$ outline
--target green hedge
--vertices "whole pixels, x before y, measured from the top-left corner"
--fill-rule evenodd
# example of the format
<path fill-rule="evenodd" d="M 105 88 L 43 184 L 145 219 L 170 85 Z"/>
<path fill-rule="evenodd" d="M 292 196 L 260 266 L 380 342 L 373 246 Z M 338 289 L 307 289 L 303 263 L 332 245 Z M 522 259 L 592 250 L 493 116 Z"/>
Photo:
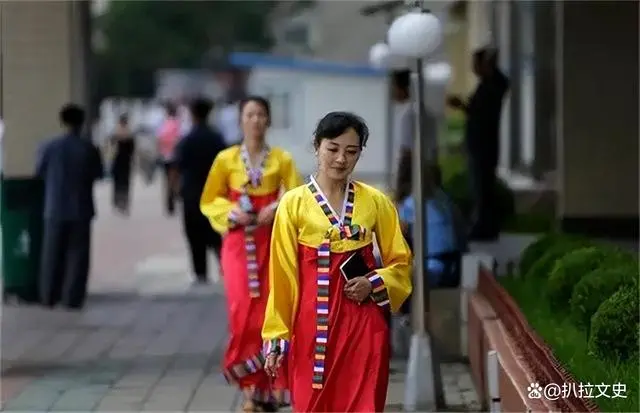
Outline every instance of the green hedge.
<path fill-rule="evenodd" d="M 605 266 L 594 270 L 583 277 L 575 286 L 569 303 L 571 316 L 576 325 L 589 331 L 591 319 L 598 309 L 601 304 L 622 287 L 626 286 L 638 288 L 638 282 L 639 274 L 637 262 L 633 262 L 628 265 L 614 266 Z"/>
<path fill-rule="evenodd" d="M 582 247 L 590 245 L 590 241 L 582 238 L 568 237 L 563 236 L 556 239 L 554 243 L 551 243 L 541 257 L 532 264 L 528 272 L 523 276 L 544 280 L 548 279 L 557 261 L 569 253 Z"/>
<path fill-rule="evenodd" d="M 566 309 L 571 298 L 574 288 L 585 275 L 599 268 L 610 267 L 617 267 L 634 262 L 630 255 L 612 247 L 598 246 L 589 246 L 568 252 L 564 256 L 557 260 L 549 277 L 547 283 L 547 290 L 552 301 L 557 309 Z"/>
<path fill-rule="evenodd" d="M 627 389 L 626 398 L 609 398 L 601 397 L 593 399 L 601 412 L 630 412 L 637 411 L 640 401 L 640 380 L 637 360 L 631 360 L 616 362 L 599 358 L 588 349 L 588 339 L 587 332 L 575 324 L 569 314 L 552 308 L 545 291 L 536 280 L 519 277 L 498 277 L 500 281 L 519 306 L 529 324 L 551 349 L 555 357 L 571 374 L 577 383 L 625 383 Z M 611 387 L 608 394 L 611 395 Z"/>
<path fill-rule="evenodd" d="M 553 233 L 549 233 L 540 237 L 526 248 L 521 255 L 519 265 L 519 273 L 522 275 L 526 275 L 537 261 L 549 250 L 549 248 L 559 242 L 562 238 L 561 234 Z"/>
<path fill-rule="evenodd" d="M 529 322 L 551 347 L 558 358 L 576 377 L 576 381 L 605 383 L 615 377 L 615 382 L 626 383 L 629 388 L 639 388 L 640 380 L 637 364 L 640 327 L 639 291 L 640 279 L 637 255 L 608 244 L 604 245 L 584 238 L 554 233 L 549 233 L 539 238 L 523 252 L 519 265 L 520 277 L 508 277 L 502 282 L 520 305 Z M 623 401 L 605 400 L 596 400 L 602 411 L 629 411 L 629 407 L 638 405 L 639 395 L 627 393 L 629 398 Z"/>
<path fill-rule="evenodd" d="M 638 355 L 640 327 L 640 310 L 638 290 L 635 286 L 621 288 L 601 304 L 598 310 L 594 315 L 591 322 L 591 332 L 588 346 L 590 351 L 601 359 L 617 362 L 637 359 Z"/>

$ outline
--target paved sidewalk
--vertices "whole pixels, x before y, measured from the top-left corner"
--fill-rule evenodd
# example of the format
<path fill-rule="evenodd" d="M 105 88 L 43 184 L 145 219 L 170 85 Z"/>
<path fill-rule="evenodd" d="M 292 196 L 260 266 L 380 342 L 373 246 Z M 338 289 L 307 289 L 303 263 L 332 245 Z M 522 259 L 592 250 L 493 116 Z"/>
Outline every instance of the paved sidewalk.
<path fill-rule="evenodd" d="M 145 187 L 138 181 L 135 187 L 133 213 L 129 219 L 118 217 L 109 210 L 109 186 L 98 188 L 98 206 L 101 218 L 95 224 L 93 264 L 90 299 L 84 312 L 47 311 L 36 307 L 3 306 L 0 342 L 2 353 L 2 405 L 4 411 L 57 412 L 88 412 L 92 411 L 131 412 L 154 411 L 189 412 L 234 411 L 239 409 L 239 393 L 224 382 L 219 373 L 220 358 L 225 345 L 226 323 L 224 300 L 219 282 L 204 288 L 190 287 L 189 267 L 178 218 L 165 218 L 160 209 L 160 190 L 157 186 Z M 442 365 L 446 400 L 453 411 L 478 411 L 477 403 L 467 368 L 462 365 Z M 388 411 L 401 411 L 404 394 L 404 362 L 394 363 L 396 373 L 391 376 L 388 397 Z M 216 280 L 216 265 L 212 265 L 212 278 Z"/>
<path fill-rule="evenodd" d="M 30 308 L 5 308 L 3 320 L 16 320 L 3 326 L 3 373 L 2 388 L 6 411 L 229 411 L 235 395 L 219 376 L 220 355 L 226 334 L 226 325 L 223 299 L 218 292 L 195 293 L 150 297 L 113 296 L 93 298 L 87 313 L 79 314 L 46 311 Z"/>
<path fill-rule="evenodd" d="M 2 343 L 3 368 L 2 391 L 5 411 L 63 412 L 120 411 L 178 411 L 185 412 L 237 410 L 239 397 L 236 391 L 225 383 L 219 374 L 219 366 L 226 330 L 223 298 L 214 286 L 205 291 L 152 297 L 118 296 L 94 297 L 87 312 L 80 314 L 46 311 L 34 308 L 5 307 Z M 442 368 L 447 405 L 455 411 L 478 411 L 478 405 L 467 367 L 459 364 L 444 364 Z M 395 362 L 388 393 L 388 411 L 402 411 L 405 362 Z"/>

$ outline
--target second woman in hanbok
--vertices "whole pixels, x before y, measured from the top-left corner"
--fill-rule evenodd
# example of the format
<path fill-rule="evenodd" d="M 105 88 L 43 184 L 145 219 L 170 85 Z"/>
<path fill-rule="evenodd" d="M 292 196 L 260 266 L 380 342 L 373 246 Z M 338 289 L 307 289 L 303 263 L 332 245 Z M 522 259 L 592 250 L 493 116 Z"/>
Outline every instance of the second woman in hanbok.
<path fill-rule="evenodd" d="M 270 122 L 270 106 L 266 99 L 259 97 L 250 97 L 240 103 L 240 115 L 244 138 L 242 144 L 231 147 L 219 153 L 212 166 L 201 198 L 201 209 L 203 214 L 208 217 L 213 228 L 224 236 L 221 257 L 229 322 L 229 341 L 223 362 L 223 373 L 229 382 L 235 384 L 243 391 L 245 398 L 244 410 L 253 411 L 267 407 L 272 408 L 270 403 L 280 398 L 281 392 L 286 384 L 278 380 L 273 385 L 263 369 L 264 358 L 261 349 L 261 332 L 269 289 L 268 271 L 269 249 L 274 215 L 281 192 L 299 186 L 302 182 L 290 154 L 282 149 L 268 146 L 265 141 L 265 134 Z M 281 391 L 273 395 L 274 387 Z"/>
<path fill-rule="evenodd" d="M 402 234 L 397 212 L 390 199 L 380 191 L 361 182 L 350 180 L 350 176 L 368 139 L 368 128 L 360 118 L 350 113 L 334 112 L 325 116 L 317 126 L 314 143 L 318 161 L 318 170 L 308 183 L 285 194 L 279 204 L 275 219 L 271 245 L 270 274 L 271 289 L 262 334 L 265 341 L 266 371 L 277 376 L 279 367 L 286 357 L 288 364 L 288 380 L 294 412 L 382 412 L 385 405 L 389 373 L 389 311 L 397 311 L 411 291 L 411 253 Z M 375 233 L 383 264 L 382 268 L 377 268 L 373 252 L 373 233 Z"/>

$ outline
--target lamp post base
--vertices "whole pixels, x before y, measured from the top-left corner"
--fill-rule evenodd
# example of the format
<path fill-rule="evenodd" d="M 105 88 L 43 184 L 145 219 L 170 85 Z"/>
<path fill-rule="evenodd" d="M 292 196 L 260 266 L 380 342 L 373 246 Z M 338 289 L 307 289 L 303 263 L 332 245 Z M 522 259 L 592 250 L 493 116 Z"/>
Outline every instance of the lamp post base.
<path fill-rule="evenodd" d="M 405 385 L 404 410 L 412 412 L 421 411 L 437 411 L 437 406 L 435 394 L 435 379 L 433 375 L 432 363 L 434 362 L 432 352 L 430 335 L 426 332 L 414 333 L 411 338 L 410 352 L 408 361 Z"/>

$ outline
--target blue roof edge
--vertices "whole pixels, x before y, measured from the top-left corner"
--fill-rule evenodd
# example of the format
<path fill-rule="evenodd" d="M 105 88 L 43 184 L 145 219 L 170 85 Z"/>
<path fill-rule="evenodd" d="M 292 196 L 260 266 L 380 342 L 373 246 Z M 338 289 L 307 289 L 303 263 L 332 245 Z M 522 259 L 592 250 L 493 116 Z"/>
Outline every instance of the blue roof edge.
<path fill-rule="evenodd" d="M 245 52 L 235 52 L 228 55 L 229 62 L 232 66 L 251 68 L 265 67 L 296 71 L 302 71 L 329 74 L 353 76 L 366 77 L 381 77 L 385 75 L 384 71 L 369 66 L 361 65 L 354 65 L 343 63 L 279 56 L 261 53 Z"/>

